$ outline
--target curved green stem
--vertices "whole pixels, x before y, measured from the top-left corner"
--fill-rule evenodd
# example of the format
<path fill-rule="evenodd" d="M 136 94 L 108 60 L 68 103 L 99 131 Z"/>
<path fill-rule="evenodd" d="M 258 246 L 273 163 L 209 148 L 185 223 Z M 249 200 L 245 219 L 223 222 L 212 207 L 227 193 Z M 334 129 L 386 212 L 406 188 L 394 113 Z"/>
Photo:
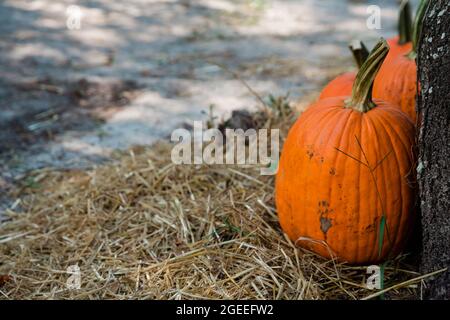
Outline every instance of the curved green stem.
<path fill-rule="evenodd" d="M 369 55 L 368 49 L 366 47 L 363 42 L 359 40 L 355 40 L 350 43 L 349 48 L 350 49 L 357 64 L 358 68 L 360 68 L 367 59 Z"/>
<path fill-rule="evenodd" d="M 411 7 L 409 1 L 410 0 L 403 0 L 400 6 L 398 26 L 399 39 L 398 43 L 402 45 L 412 41 L 412 32 L 413 34 L 412 25 L 412 18 Z"/>
<path fill-rule="evenodd" d="M 367 59 L 363 64 L 358 72 L 353 86 L 351 99 L 346 103 L 346 107 L 351 108 L 360 112 L 367 112 L 376 106 L 372 99 L 372 89 L 374 80 L 386 57 L 389 51 L 389 46 L 385 39 L 381 38 L 380 40 L 373 49 Z"/>
<path fill-rule="evenodd" d="M 427 10 L 429 1 L 427 0 L 421 0 L 416 15 L 414 23 L 413 32 L 413 38 L 412 40 L 413 44 L 413 48 L 409 56 L 411 59 L 415 59 L 417 55 L 418 44 L 420 40 L 422 28 L 423 21 L 425 14 Z"/>

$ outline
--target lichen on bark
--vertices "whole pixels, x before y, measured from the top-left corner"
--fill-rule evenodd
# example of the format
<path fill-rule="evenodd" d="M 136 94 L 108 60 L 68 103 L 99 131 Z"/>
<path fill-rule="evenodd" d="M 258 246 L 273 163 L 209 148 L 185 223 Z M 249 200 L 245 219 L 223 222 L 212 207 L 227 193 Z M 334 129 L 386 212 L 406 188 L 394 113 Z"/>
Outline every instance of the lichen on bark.
<path fill-rule="evenodd" d="M 424 298 L 435 299 L 450 299 L 450 4 L 448 0 L 430 1 L 424 21 L 418 49 L 418 76 L 420 87 L 418 98 L 419 124 L 420 129 L 418 138 L 419 158 L 417 169 L 420 194 L 422 237 L 421 272 L 426 273 L 445 268 L 448 270 L 427 281 L 427 288 L 424 294 Z"/>

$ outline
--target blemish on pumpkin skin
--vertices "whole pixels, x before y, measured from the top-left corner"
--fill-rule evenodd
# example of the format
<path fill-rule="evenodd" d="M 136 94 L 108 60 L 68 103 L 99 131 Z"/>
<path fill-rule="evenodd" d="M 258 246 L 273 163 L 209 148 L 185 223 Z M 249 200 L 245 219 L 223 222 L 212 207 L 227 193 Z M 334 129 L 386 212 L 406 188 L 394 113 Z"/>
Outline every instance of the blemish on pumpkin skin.
<path fill-rule="evenodd" d="M 331 219 L 323 217 L 320 217 L 320 226 L 321 230 L 325 235 L 327 232 L 331 227 L 332 226 Z"/>
<path fill-rule="evenodd" d="M 328 207 L 329 205 L 328 201 L 324 200 L 320 201 L 319 202 L 319 206 Z"/>
<path fill-rule="evenodd" d="M 336 169 L 333 167 L 329 169 L 331 170 L 329 171 L 330 175 L 335 175 L 336 173 Z"/>

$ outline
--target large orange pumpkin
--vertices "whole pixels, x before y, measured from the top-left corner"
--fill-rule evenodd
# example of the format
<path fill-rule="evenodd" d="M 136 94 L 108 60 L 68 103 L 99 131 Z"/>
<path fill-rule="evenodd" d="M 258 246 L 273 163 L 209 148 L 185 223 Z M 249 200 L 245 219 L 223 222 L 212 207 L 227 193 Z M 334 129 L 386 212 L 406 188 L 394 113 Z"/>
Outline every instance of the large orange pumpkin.
<path fill-rule="evenodd" d="M 396 56 L 392 56 L 382 66 L 374 82 L 373 93 L 375 97 L 392 103 L 398 106 L 401 110 L 407 114 L 415 124 L 417 120 L 416 111 L 417 75 L 416 56 L 416 50 L 422 22 L 426 10 L 427 0 L 422 0 L 419 6 L 414 27 L 414 33 L 412 45 L 412 50 L 408 53 L 403 53 Z"/>
<path fill-rule="evenodd" d="M 276 178 L 276 204 L 281 227 L 295 244 L 312 250 L 325 257 L 335 257 L 350 263 L 358 264 L 379 262 L 394 256 L 403 249 L 414 220 L 415 190 L 409 179 L 414 179 L 414 161 L 413 146 L 416 129 L 407 116 L 390 103 L 371 99 L 371 88 L 374 77 L 389 49 L 385 40 L 379 42 L 357 75 L 351 97 L 338 97 L 319 100 L 305 111 L 290 130 L 284 145 Z"/>

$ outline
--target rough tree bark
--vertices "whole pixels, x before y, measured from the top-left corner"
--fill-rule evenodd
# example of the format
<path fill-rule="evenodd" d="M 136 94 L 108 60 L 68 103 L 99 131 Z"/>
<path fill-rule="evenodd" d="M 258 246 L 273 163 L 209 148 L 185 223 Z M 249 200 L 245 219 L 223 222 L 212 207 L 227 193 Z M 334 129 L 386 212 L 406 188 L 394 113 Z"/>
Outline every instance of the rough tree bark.
<path fill-rule="evenodd" d="M 418 74 L 421 87 L 418 98 L 418 109 L 421 121 L 418 142 L 419 151 L 418 174 L 421 202 L 422 245 L 421 266 L 422 272 L 426 273 L 448 267 L 447 271 L 427 281 L 427 287 L 423 298 L 436 299 L 450 299 L 450 4 L 449 0 L 434 0 L 430 3 L 424 19 L 418 55 Z"/>

